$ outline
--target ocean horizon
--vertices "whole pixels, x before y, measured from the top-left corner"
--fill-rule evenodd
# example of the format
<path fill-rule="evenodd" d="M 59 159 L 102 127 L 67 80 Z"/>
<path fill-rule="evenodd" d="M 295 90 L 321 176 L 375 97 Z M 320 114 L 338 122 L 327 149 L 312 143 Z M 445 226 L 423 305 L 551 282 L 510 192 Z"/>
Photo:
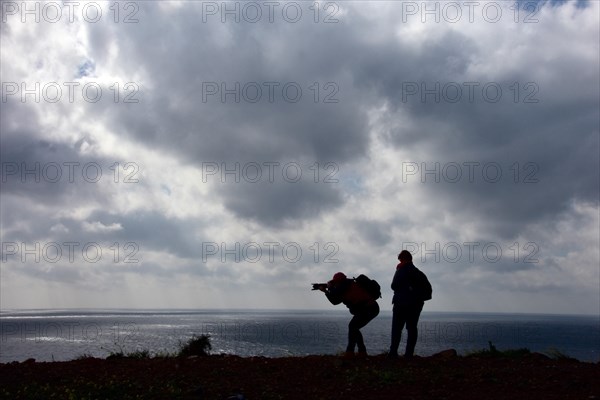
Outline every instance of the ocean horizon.
<path fill-rule="evenodd" d="M 163 354 L 176 352 L 181 344 L 195 335 L 211 335 L 212 354 L 229 354 L 247 357 L 254 356 L 275 357 L 320 354 L 337 354 L 345 350 L 348 322 L 352 316 L 344 309 L 327 310 L 235 309 L 73 309 L 0 309 L 0 362 L 22 361 L 31 358 L 41 361 L 67 361 L 83 356 L 106 357 L 112 353 L 142 351 L 148 351 L 152 354 Z M 461 354 L 488 348 L 490 342 L 500 350 L 523 348 L 547 354 L 562 354 L 587 362 L 600 362 L 600 317 L 591 315 L 530 314 L 466 312 L 444 312 L 424 311 L 419 322 L 419 339 L 416 349 L 416 355 L 427 356 L 453 347 Z M 389 346 L 392 313 L 388 309 L 383 311 L 362 330 L 369 354 L 379 354 L 386 352 Z M 400 350 L 405 346 L 406 334 L 404 330 Z"/>

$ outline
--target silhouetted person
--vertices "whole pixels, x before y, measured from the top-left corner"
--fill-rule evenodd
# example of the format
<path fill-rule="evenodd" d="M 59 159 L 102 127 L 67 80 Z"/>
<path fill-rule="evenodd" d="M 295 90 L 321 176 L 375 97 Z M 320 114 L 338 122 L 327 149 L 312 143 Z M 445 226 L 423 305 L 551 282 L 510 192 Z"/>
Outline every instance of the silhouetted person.
<path fill-rule="evenodd" d="M 360 329 L 366 325 L 379 314 L 379 306 L 376 300 L 362 287 L 352 279 L 348 279 L 344 273 L 339 272 L 334 275 L 332 280 L 328 282 L 327 287 L 321 287 L 320 290 L 324 292 L 330 302 L 334 305 L 344 303 L 348 308 L 353 317 L 349 323 L 348 342 L 345 355 L 349 356 L 354 354 L 355 347 L 358 347 L 358 354 L 361 356 L 366 356 L 366 349 Z"/>
<path fill-rule="evenodd" d="M 391 287 L 394 292 L 393 301 L 393 313 L 391 337 L 391 346 L 387 357 L 394 358 L 398 358 L 398 349 L 401 339 L 401 335 L 405 325 L 408 333 L 407 339 L 406 350 L 404 355 L 407 359 L 413 356 L 418 334 L 417 325 L 424 303 L 417 292 L 413 289 L 412 282 L 416 269 L 412 262 L 412 256 L 409 251 L 404 250 L 397 256 L 400 262 L 396 268 Z"/>

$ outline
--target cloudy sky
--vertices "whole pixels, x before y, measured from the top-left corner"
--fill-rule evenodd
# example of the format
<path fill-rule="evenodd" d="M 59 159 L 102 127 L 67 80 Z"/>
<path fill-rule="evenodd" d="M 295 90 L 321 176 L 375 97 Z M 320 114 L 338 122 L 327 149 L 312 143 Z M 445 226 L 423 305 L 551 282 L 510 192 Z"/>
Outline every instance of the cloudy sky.
<path fill-rule="evenodd" d="M 526 312 L 592 314 L 600 313 L 599 196 L 599 25 L 599 1 L 535 2 L 407 2 L 362 1 L 302 2 L 28 2 L 3 2 L 1 31 L 2 87 L 1 118 L 1 308 L 331 308 L 322 296 L 309 290 L 311 282 L 327 281 L 337 270 L 353 276 L 364 272 L 383 286 L 382 309 L 391 309 L 391 282 L 399 250 L 412 250 L 416 265 L 428 275 L 435 290 L 428 311 Z"/>

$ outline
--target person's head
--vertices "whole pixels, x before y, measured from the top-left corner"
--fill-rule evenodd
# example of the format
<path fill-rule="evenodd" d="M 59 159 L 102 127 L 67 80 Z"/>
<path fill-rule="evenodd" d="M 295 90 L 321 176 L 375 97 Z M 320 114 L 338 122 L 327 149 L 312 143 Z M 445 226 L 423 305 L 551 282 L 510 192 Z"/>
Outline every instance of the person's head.
<path fill-rule="evenodd" d="M 347 277 L 346 276 L 343 272 L 338 272 L 333 276 L 332 281 L 337 282 L 343 281 L 346 280 Z"/>
<path fill-rule="evenodd" d="M 398 258 L 398 259 L 401 263 L 405 263 L 412 262 L 412 257 L 411 253 L 407 250 L 403 250 L 399 253 Z"/>
<path fill-rule="evenodd" d="M 328 284 L 329 287 L 335 287 L 341 283 L 346 281 L 346 275 L 342 272 L 338 272 L 333 276 L 332 280 L 329 281 Z"/>

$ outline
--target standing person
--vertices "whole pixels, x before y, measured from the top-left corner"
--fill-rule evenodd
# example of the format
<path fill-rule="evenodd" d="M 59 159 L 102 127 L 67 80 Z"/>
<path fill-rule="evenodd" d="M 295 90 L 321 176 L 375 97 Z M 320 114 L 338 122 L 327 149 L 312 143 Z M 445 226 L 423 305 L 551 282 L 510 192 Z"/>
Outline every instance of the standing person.
<path fill-rule="evenodd" d="M 398 256 L 399 263 L 396 268 L 391 287 L 394 292 L 393 301 L 393 313 L 390 350 L 388 354 L 389 358 L 398 358 L 398 349 L 401 339 L 401 335 L 405 325 L 408 333 L 407 340 L 406 349 L 404 357 L 409 359 L 413 356 L 418 334 L 417 324 L 424 304 L 424 299 L 431 298 L 431 288 L 426 278 L 425 280 L 429 286 L 429 295 L 423 295 L 415 283 L 417 275 L 424 275 L 413 265 L 411 252 L 403 249 Z"/>
<path fill-rule="evenodd" d="M 329 301 L 334 305 L 344 303 L 348 308 L 353 317 L 348 326 L 348 344 L 346 350 L 346 356 L 350 356 L 354 355 L 355 347 L 358 347 L 358 356 L 367 356 L 366 348 L 360 329 L 365 326 L 378 315 L 380 310 L 377 301 L 361 286 L 353 279 L 348 279 L 344 273 L 339 272 L 334 275 L 332 280 L 328 282 L 326 287 L 321 286 L 319 289 L 324 292 Z"/>

